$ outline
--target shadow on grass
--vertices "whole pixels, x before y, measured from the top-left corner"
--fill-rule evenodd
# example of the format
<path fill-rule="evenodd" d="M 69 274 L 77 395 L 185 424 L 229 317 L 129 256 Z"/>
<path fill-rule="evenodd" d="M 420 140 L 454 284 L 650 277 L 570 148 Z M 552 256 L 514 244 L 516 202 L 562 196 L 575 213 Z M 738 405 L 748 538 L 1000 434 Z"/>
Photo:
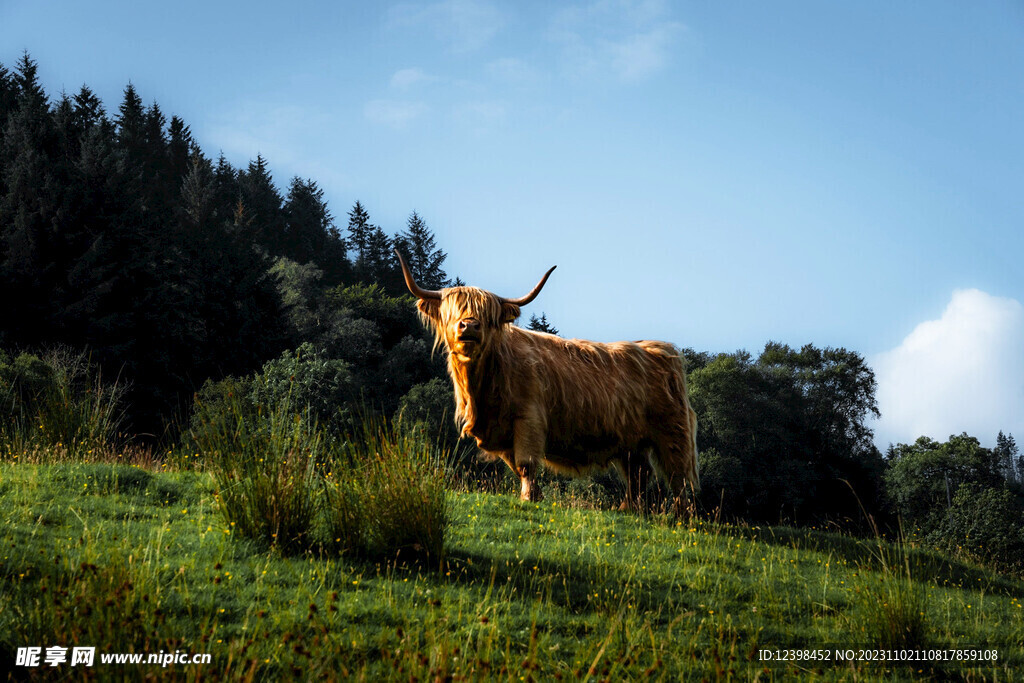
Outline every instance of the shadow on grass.
<path fill-rule="evenodd" d="M 446 560 L 447 575 L 442 577 L 448 582 L 485 587 L 493 585 L 495 589 L 509 586 L 508 597 L 532 605 L 541 597 L 555 606 L 577 612 L 593 612 L 631 605 L 640 611 L 660 614 L 654 621 L 670 622 L 679 610 L 692 609 L 687 585 L 647 577 L 643 581 L 629 580 L 614 574 L 608 575 L 608 567 L 577 557 L 570 563 L 538 557 L 525 557 L 514 563 L 501 563 L 491 556 L 460 550 L 450 552 Z M 670 603 L 670 599 L 675 608 L 672 614 L 661 614 Z"/>
<path fill-rule="evenodd" d="M 720 531 L 734 537 L 805 551 L 812 551 L 834 555 L 856 565 L 877 570 L 882 569 L 877 540 L 870 538 L 859 538 L 831 532 L 787 527 L 724 527 Z M 932 583 L 940 587 L 944 585 L 967 588 L 980 587 L 1009 596 L 1024 597 L 1024 584 L 1016 579 L 1000 575 L 992 571 L 940 555 L 935 552 L 911 546 L 907 551 L 913 577 L 917 580 Z M 883 547 L 892 554 L 900 552 L 893 542 L 883 541 Z"/>

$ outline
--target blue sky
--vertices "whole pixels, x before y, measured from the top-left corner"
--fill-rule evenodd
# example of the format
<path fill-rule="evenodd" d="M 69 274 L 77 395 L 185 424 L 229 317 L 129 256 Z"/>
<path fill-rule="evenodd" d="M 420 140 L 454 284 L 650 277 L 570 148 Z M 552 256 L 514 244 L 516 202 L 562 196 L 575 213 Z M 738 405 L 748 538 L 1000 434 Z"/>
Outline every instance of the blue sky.
<path fill-rule="evenodd" d="M 389 233 L 400 229 L 413 209 L 423 215 L 449 254 L 448 271 L 468 282 L 511 296 L 526 291 L 552 263 L 559 267 L 534 307 L 568 335 L 602 340 L 656 338 L 709 351 L 759 350 L 767 340 L 848 347 L 866 355 L 880 373 L 880 440 L 910 440 L 922 429 L 939 439 L 964 429 L 991 443 L 998 428 L 1024 436 L 1024 229 L 1024 5 L 1009 2 L 847 3 L 795 2 L 678 3 L 598 0 L 570 3 L 451 0 L 386 3 L 296 2 L 97 2 L 0 0 L 0 60 L 10 68 L 26 48 L 39 63 L 41 78 L 51 94 L 89 84 L 114 112 L 129 80 L 144 99 L 184 118 L 205 151 L 242 165 L 261 152 L 282 188 L 294 174 L 317 179 L 341 225 L 356 198 Z M 922 379 L 945 378 L 920 396 Z"/>

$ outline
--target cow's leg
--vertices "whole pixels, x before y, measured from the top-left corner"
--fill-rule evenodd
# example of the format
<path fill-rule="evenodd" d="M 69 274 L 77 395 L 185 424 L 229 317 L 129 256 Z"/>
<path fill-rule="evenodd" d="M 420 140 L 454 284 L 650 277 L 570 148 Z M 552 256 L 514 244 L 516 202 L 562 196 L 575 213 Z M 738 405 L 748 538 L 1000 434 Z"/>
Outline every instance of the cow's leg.
<path fill-rule="evenodd" d="M 515 419 L 513 432 L 514 458 L 515 470 L 521 480 L 521 490 L 520 499 L 526 501 L 538 501 L 542 499 L 542 494 L 540 488 L 535 479 L 539 467 L 544 458 L 546 428 L 542 421 L 533 416 Z"/>
<path fill-rule="evenodd" d="M 642 511 L 647 509 L 648 505 L 647 494 L 647 488 L 653 472 L 647 457 L 647 448 L 642 448 L 627 453 L 621 461 L 621 470 L 626 482 L 626 492 L 625 497 L 619 509 L 626 510 Z"/>
<path fill-rule="evenodd" d="M 695 437 L 696 427 L 696 418 L 692 410 L 685 408 L 670 419 L 665 419 L 652 436 L 654 445 L 653 456 L 667 478 L 669 486 L 674 496 L 677 512 L 682 510 L 687 489 L 695 493 L 699 490 L 699 480 Z"/>
<path fill-rule="evenodd" d="M 493 453 L 502 460 L 517 477 L 519 476 L 518 469 L 515 463 L 513 451 L 502 451 L 502 452 Z"/>

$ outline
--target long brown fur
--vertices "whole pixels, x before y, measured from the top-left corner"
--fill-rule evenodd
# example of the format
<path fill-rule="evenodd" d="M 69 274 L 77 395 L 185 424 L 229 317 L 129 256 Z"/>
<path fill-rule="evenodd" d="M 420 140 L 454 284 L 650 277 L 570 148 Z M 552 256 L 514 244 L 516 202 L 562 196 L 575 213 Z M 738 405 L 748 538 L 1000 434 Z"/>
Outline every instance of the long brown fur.
<path fill-rule="evenodd" d="M 677 497 L 687 487 L 699 489 L 696 441 L 696 415 L 689 405 L 684 366 L 677 348 L 660 341 L 601 343 L 561 337 L 522 329 L 512 324 L 521 310 L 487 291 L 471 287 L 440 289 L 441 299 L 420 299 L 417 305 L 425 324 L 435 332 L 435 348 L 444 346 L 455 391 L 457 420 L 464 436 L 472 436 L 486 455 L 503 459 L 522 480 L 522 498 L 536 500 L 541 495 L 533 479 L 541 464 L 558 472 L 580 476 L 613 467 L 627 480 L 627 499 L 622 505 L 634 506 L 643 493 L 651 469 L 667 482 Z M 465 346 L 458 330 L 459 320 L 475 319 L 480 325 L 480 343 Z"/>

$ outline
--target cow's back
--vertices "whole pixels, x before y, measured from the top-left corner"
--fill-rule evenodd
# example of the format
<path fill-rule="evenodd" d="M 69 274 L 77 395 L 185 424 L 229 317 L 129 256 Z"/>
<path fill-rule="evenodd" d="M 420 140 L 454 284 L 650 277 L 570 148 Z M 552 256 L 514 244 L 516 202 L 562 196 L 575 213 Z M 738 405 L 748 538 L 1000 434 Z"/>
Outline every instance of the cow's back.
<path fill-rule="evenodd" d="M 539 401 L 547 419 L 547 448 L 550 461 L 564 469 L 579 469 L 585 466 L 601 466 L 624 451 L 633 449 L 650 437 L 651 424 L 675 402 L 676 385 L 682 380 L 678 351 L 669 343 L 653 341 L 603 343 L 557 337 L 513 328 L 511 339 L 519 348 L 522 361 L 529 367 L 521 367 L 525 400 Z"/>

